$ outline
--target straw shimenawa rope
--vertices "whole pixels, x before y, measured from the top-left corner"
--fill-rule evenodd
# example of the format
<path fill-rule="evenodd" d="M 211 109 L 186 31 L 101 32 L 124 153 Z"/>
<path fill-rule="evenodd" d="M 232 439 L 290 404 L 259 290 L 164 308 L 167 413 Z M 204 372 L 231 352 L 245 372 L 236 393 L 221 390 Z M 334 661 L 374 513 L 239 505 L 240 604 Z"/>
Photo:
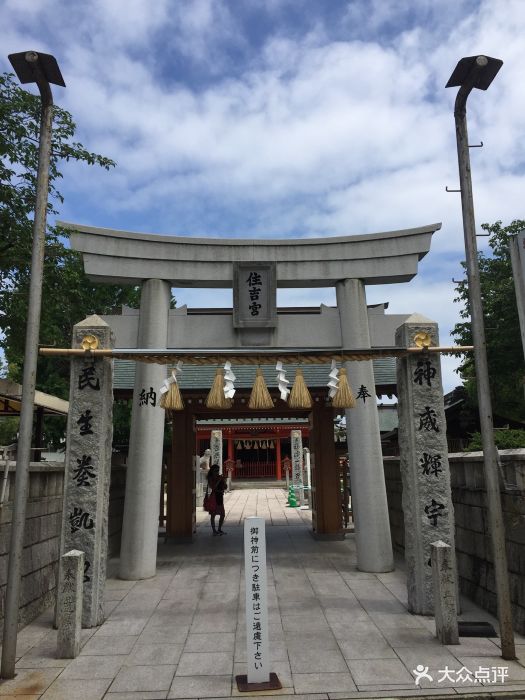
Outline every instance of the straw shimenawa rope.
<path fill-rule="evenodd" d="M 302 369 L 297 368 L 295 378 L 288 401 L 288 405 L 292 408 L 311 408 L 313 404 L 312 398 L 305 382 Z"/>
<path fill-rule="evenodd" d="M 170 385 L 167 392 L 162 394 L 159 404 L 160 407 L 167 410 L 184 410 L 184 405 L 178 384 L 175 380 Z"/>
<path fill-rule="evenodd" d="M 337 391 L 332 401 L 333 407 L 340 408 L 354 408 L 356 404 L 355 398 L 349 384 L 347 374 L 346 368 L 341 368 L 339 374 L 338 380 L 339 382 Z"/>
<path fill-rule="evenodd" d="M 256 376 L 248 404 L 249 409 L 267 409 L 274 408 L 274 404 L 265 382 L 262 370 L 259 367 L 256 371 Z"/>
<path fill-rule="evenodd" d="M 222 368 L 217 368 L 213 384 L 207 397 L 205 403 L 208 408 L 221 409 L 231 408 L 232 402 L 224 396 L 224 373 Z"/>

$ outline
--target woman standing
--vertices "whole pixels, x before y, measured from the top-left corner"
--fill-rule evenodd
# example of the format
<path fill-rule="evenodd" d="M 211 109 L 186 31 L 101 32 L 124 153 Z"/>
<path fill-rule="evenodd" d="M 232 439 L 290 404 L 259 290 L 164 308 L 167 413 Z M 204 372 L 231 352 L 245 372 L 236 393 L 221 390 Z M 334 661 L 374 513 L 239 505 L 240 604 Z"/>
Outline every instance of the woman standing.
<path fill-rule="evenodd" d="M 215 464 L 210 467 L 207 478 L 208 487 L 212 493 L 214 493 L 217 506 L 216 510 L 210 513 L 210 521 L 214 537 L 215 536 L 227 534 L 221 529 L 225 518 L 224 501 L 224 492 L 227 488 L 227 484 L 223 476 L 219 473 L 220 469 L 219 465 Z M 218 513 L 219 517 L 218 529 L 216 529 L 215 521 L 215 517 Z"/>

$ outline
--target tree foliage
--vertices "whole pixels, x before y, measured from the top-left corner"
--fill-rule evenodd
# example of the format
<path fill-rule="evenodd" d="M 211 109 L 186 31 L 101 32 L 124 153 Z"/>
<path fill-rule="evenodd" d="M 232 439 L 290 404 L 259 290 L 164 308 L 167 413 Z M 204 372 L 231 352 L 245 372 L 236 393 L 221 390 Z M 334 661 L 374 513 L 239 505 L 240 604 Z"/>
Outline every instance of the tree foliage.
<path fill-rule="evenodd" d="M 525 420 L 525 406 L 523 381 L 525 376 L 524 360 L 508 239 L 509 235 L 515 234 L 525 228 L 525 220 L 516 220 L 507 226 L 503 226 L 501 221 L 492 224 L 482 224 L 482 229 L 489 234 L 490 254 L 478 252 L 479 268 L 487 347 L 487 357 L 494 414 L 517 420 Z M 472 338 L 468 297 L 468 284 L 466 280 L 457 284 L 455 301 L 463 305 L 460 315 L 463 321 L 455 325 L 452 333 L 460 344 L 469 346 L 473 343 Z M 459 370 L 463 378 L 471 400 L 473 404 L 477 404 L 475 370 L 473 353 L 463 356 Z"/>
<path fill-rule="evenodd" d="M 497 449 L 508 449 L 525 448 L 525 430 L 509 429 L 496 429 L 494 432 L 494 439 Z M 481 432 L 473 433 L 467 446 L 464 451 L 483 451 Z"/>
<path fill-rule="evenodd" d="M 40 98 L 20 88 L 12 74 L 2 74 L 0 80 L 0 346 L 5 352 L 8 377 L 21 382 L 30 277 L 33 213 L 35 203 L 40 119 Z M 135 307 L 138 302 L 138 289 L 131 287 L 95 285 L 84 275 L 81 257 L 67 246 L 68 233 L 57 226 L 47 225 L 40 333 L 40 344 L 70 347 L 73 325 L 92 313 L 102 314 L 116 312 L 123 303 Z M 58 188 L 61 162 L 72 160 L 109 169 L 116 164 L 110 159 L 88 151 L 83 145 L 73 140 L 76 128 L 70 113 L 54 105 L 48 212 L 53 216 L 64 199 Z M 37 388 L 67 399 L 69 380 L 69 360 L 57 358 L 38 358 Z"/>

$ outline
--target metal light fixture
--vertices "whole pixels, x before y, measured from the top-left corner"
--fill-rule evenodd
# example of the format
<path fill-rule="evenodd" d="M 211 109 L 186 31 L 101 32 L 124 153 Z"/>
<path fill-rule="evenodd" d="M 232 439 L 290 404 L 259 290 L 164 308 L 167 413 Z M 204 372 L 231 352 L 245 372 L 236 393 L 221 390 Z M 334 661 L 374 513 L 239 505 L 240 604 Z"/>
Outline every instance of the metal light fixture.
<path fill-rule="evenodd" d="M 473 88 L 487 90 L 503 63 L 500 59 L 481 55 L 461 58 L 445 87 L 459 87 L 455 103 L 454 115 L 455 119 L 461 198 L 469 297 L 481 434 L 484 459 L 484 471 L 489 521 L 489 528 L 492 545 L 496 585 L 496 592 L 502 655 L 503 659 L 515 659 L 515 651 L 505 541 L 505 536 L 500 494 L 500 469 L 499 456 L 494 441 L 492 412 L 479 270 L 472 189 L 470 160 L 466 116 L 466 101 Z"/>
<path fill-rule="evenodd" d="M 3 679 L 14 678 L 15 668 L 22 557 L 29 479 L 29 474 L 40 320 L 49 178 L 53 109 L 53 101 L 50 83 L 66 86 L 55 58 L 50 55 L 29 51 L 9 55 L 9 59 L 22 84 L 33 82 L 37 84 L 41 97 L 41 113 L 35 211 L 34 215 L 31 270 L 23 374 L 19 437 L 15 482 L 15 494 L 12 519 L 6 593 L 1 666 L 0 674 Z"/>

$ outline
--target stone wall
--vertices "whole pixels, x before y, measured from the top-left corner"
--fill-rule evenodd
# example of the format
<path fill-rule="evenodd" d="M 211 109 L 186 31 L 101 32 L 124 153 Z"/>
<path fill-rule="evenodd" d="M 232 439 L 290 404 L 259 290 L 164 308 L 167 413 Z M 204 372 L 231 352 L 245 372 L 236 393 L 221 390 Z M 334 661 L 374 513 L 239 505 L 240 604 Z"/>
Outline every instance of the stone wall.
<path fill-rule="evenodd" d="M 60 463 L 31 463 L 29 477 L 29 491 L 22 563 L 22 577 L 20 593 L 20 623 L 25 624 L 37 616 L 40 612 L 53 603 L 56 583 L 62 509 L 64 464 Z M 3 621 L 7 577 L 8 559 L 14 491 L 15 472 L 11 471 L 9 475 L 8 486 L 0 512 L 0 615 Z"/>
<path fill-rule="evenodd" d="M 398 456 L 393 456 L 383 458 L 389 515 L 393 550 L 404 553 L 405 534 L 404 529 L 404 519 L 402 503 L 402 485 L 400 469 L 400 461 Z"/>
<path fill-rule="evenodd" d="M 31 464 L 29 474 L 29 493 L 23 553 L 20 610 L 20 624 L 25 625 L 54 603 L 58 571 L 58 563 L 63 496 L 64 462 L 42 462 Z M 4 610 L 15 477 L 15 471 L 10 471 L 4 502 L 0 507 L 0 625 L 4 615 Z M 125 483 L 125 467 L 119 466 L 112 469 L 110 493 L 109 516 L 109 556 L 115 556 L 119 553 Z"/>
<path fill-rule="evenodd" d="M 108 516 L 108 556 L 113 557 L 118 556 L 120 551 L 125 492 L 126 468 L 124 465 L 112 465 L 110 487 L 109 513 Z"/>
<path fill-rule="evenodd" d="M 461 592 L 492 613 L 496 615 L 496 602 L 495 585 L 485 497 L 482 457 L 481 453 L 450 454 L 451 483 L 456 525 L 456 548 Z M 525 449 L 515 450 L 501 450 L 500 454 L 507 486 L 502 492 L 502 502 L 506 534 L 510 588 L 515 629 L 525 635 Z M 399 464 L 398 458 L 388 457 L 384 461 L 393 546 L 399 551 L 404 549 L 404 535 Z"/>

